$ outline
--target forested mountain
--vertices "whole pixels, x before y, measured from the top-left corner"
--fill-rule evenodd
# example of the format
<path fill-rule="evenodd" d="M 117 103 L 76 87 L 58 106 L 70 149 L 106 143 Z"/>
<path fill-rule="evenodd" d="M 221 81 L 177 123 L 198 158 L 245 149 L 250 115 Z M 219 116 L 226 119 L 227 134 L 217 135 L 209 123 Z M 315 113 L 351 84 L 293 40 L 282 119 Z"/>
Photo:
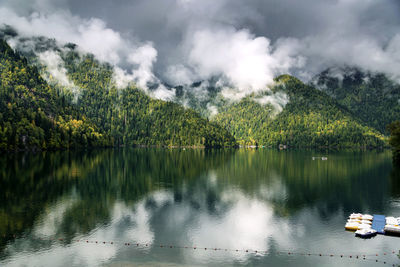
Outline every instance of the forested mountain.
<path fill-rule="evenodd" d="M 392 147 L 393 155 L 393 162 L 398 166 L 396 167 L 400 167 L 400 121 L 397 120 L 389 125 L 388 128 L 388 129 L 390 133 L 390 137 L 389 142 Z"/>
<path fill-rule="evenodd" d="M 274 108 L 269 104 L 263 105 L 254 101 L 252 95 L 237 103 L 227 106 L 216 116 L 214 120 L 231 131 L 241 145 L 256 145 L 275 146 L 282 144 L 294 147 L 369 147 L 384 146 L 385 138 L 376 130 L 364 124 L 345 108 L 341 106 L 332 98 L 325 93 L 303 83 L 297 79 L 288 75 L 282 75 L 276 79 L 277 85 L 273 88 L 273 92 L 283 92 L 288 95 L 289 101 L 280 113 L 274 114 Z"/>
<path fill-rule="evenodd" d="M 204 117 L 208 117 L 212 116 L 213 110 L 209 107 L 214 107 L 216 108 L 224 105 L 226 101 L 220 94 L 222 90 L 221 85 L 218 85 L 218 79 L 210 79 L 208 80 L 198 81 L 188 85 L 180 85 L 172 87 L 166 83 L 167 88 L 170 88 L 175 90 L 174 102 L 187 106 L 193 109 L 198 112 Z"/>
<path fill-rule="evenodd" d="M 68 148 L 74 146 L 105 146 L 110 144 L 110 139 L 108 135 L 100 133 L 98 128 L 85 117 L 80 114 L 76 108 L 69 104 L 65 97 L 61 96 L 58 91 L 48 85 L 41 77 L 36 68 L 28 65 L 27 60 L 16 53 L 9 47 L 5 41 L 0 40 L 0 148 L 5 149 L 14 150 L 28 148 Z"/>
<path fill-rule="evenodd" d="M 185 109 L 177 104 L 158 100 L 154 100 L 138 89 L 132 86 L 122 90 L 118 90 L 111 78 L 113 71 L 112 67 L 107 64 L 103 64 L 96 60 L 90 55 L 81 55 L 73 50 L 73 45 L 67 52 L 62 54 L 70 78 L 78 88 L 77 92 L 56 84 L 51 86 L 40 76 L 37 68 L 29 65 L 26 59 L 11 49 L 5 41 L 1 41 L 0 60 L 1 82 L 0 92 L 1 96 L 0 111 L 0 137 L 2 149 L 49 148 L 60 148 L 98 146 L 133 145 L 190 146 L 219 147 L 235 145 L 235 140 L 227 131 L 203 118 L 193 110 Z M 34 54 L 30 59 L 34 62 Z M 39 69 L 44 68 L 38 64 Z M 49 74 L 50 82 L 52 78 Z"/>
<path fill-rule="evenodd" d="M 5 41 L 1 41 L 0 62 L 1 80 L 0 127 L 1 149 L 52 148 L 135 145 L 219 147 L 240 145 L 278 146 L 282 144 L 294 147 L 380 147 L 388 144 L 386 126 L 400 116 L 400 86 L 379 74 L 366 74 L 354 69 L 346 69 L 340 77 L 329 70 L 320 74 L 308 85 L 289 75 L 277 77 L 271 90 L 249 95 L 235 103 L 222 97 L 217 81 L 201 81 L 185 86 L 165 86 L 175 90 L 175 103 L 153 99 L 132 83 L 123 88 L 117 88 L 114 67 L 98 60 L 92 55 L 79 51 L 74 44 L 59 45 L 55 40 L 42 37 L 22 38 L 10 28 L 4 28 L 2 34 L 3 38 L 19 38 L 16 47 L 18 51 L 13 51 Z M 218 110 L 217 115 L 211 117 L 210 106 Z M 284 101 L 277 106 L 276 101 Z M 182 104 L 191 107 L 185 109 Z"/>
<path fill-rule="evenodd" d="M 146 145 L 193 146 L 217 147 L 222 146 L 235 146 L 235 139 L 224 129 L 202 117 L 192 109 L 186 109 L 175 103 L 152 99 L 139 89 L 131 85 L 124 89 L 117 89 L 115 83 L 112 79 L 113 71 L 111 66 L 101 63 L 90 55 L 81 55 L 72 49 L 62 55 L 69 77 L 81 90 L 78 102 L 80 112 L 93 119 L 98 126 L 113 137 L 117 144 L 135 145 L 142 144 Z"/>
<path fill-rule="evenodd" d="M 387 78 L 387 76 L 381 73 L 376 74 L 368 72 L 364 72 L 356 68 L 332 68 L 324 71 L 313 79 L 312 83 L 318 88 L 334 98 L 341 104 L 361 119 L 368 125 L 375 128 L 383 133 L 388 134 L 387 125 L 400 118 L 400 85 Z"/>

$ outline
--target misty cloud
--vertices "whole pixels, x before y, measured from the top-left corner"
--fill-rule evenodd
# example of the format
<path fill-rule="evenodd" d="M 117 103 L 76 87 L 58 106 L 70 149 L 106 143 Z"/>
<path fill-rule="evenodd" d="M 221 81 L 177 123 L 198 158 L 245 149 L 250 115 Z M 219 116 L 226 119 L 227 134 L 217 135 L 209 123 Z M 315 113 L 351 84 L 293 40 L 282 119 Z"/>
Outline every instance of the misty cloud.
<path fill-rule="evenodd" d="M 281 92 L 277 92 L 277 93 L 270 95 L 263 96 L 258 98 L 255 98 L 255 101 L 262 105 L 271 104 L 274 108 L 275 113 L 278 113 L 282 111 L 284 106 L 289 102 L 289 99 L 287 95 Z"/>
<path fill-rule="evenodd" d="M 44 36 L 50 38 L 54 38 L 59 44 L 71 43 L 75 43 L 82 52 L 94 54 L 100 61 L 111 63 L 118 68 L 117 74 L 114 76 L 122 79 L 116 85 L 126 86 L 129 82 L 134 82 L 139 85 L 142 89 L 147 90 L 147 83 L 156 83 L 160 81 L 154 76 L 152 69 L 157 57 L 157 52 L 150 42 L 142 43 L 128 37 L 124 38 L 120 33 L 107 27 L 106 23 L 100 19 L 94 18 L 83 19 L 68 12 L 57 10 L 50 13 L 44 13 L 34 12 L 27 16 L 21 16 L 9 8 L 4 7 L 0 7 L 0 23 L 10 25 L 16 29 L 20 35 L 27 37 L 36 36 Z M 62 59 L 54 52 L 45 53 L 43 54 L 38 54 L 40 61 L 49 68 L 48 71 L 65 86 L 73 86 L 72 82 L 68 80 L 65 69 L 62 69 L 60 61 Z M 169 99 L 172 92 L 164 87 L 158 87 L 151 95 L 157 98 L 165 99 Z M 10 43 L 18 47 L 18 39 L 11 39 Z"/>
<path fill-rule="evenodd" d="M 203 79 L 208 79 L 213 76 L 218 75 L 223 75 L 234 88 L 239 88 L 244 91 L 254 91 L 264 89 L 269 84 L 273 83 L 273 79 L 277 73 L 287 72 L 296 60 L 278 48 L 274 51 L 270 44 L 269 38 L 261 37 L 255 37 L 246 30 L 236 31 L 233 29 L 222 29 L 224 30 L 212 31 L 205 30 L 199 31 L 194 34 L 188 59 L 191 66 L 193 66 L 199 76 Z"/>
<path fill-rule="evenodd" d="M 38 53 L 38 57 L 42 64 L 46 66 L 49 75 L 43 75 L 46 80 L 51 84 L 55 81 L 58 84 L 65 87 L 73 93 L 75 102 L 78 98 L 80 93 L 80 89 L 69 79 L 67 75 L 67 71 L 64 66 L 62 58 L 56 52 L 52 51 L 44 51 L 46 52 Z"/>
<path fill-rule="evenodd" d="M 275 76 L 285 73 L 294 74 L 306 82 L 327 67 L 352 66 L 374 72 L 382 72 L 400 82 L 400 17 L 398 13 L 400 3 L 396 0 L 379 1 L 369 0 L 330 0 L 326 1 L 308 0 L 301 1 L 289 0 L 205 0 L 201 1 L 183 0 L 128 0 L 112 1 L 102 0 L 62 0 L 50 1 L 6 0 L 0 7 L 0 23 L 10 24 L 25 34 L 44 35 L 65 42 L 77 43 L 81 49 L 93 53 L 100 59 L 116 65 L 115 81 L 122 87 L 133 82 L 145 89 L 151 84 L 159 84 L 156 89 L 148 92 L 154 96 L 165 99 L 172 99 L 174 92 L 165 88 L 159 80 L 165 81 L 172 85 L 188 84 L 217 77 L 224 96 L 238 99 L 250 93 L 266 90 Z M 197 88 L 195 94 L 203 97 L 208 93 Z"/>
<path fill-rule="evenodd" d="M 187 52 L 183 43 L 194 37 L 194 33 L 200 30 L 215 31 L 216 28 L 247 30 L 256 37 L 265 37 L 271 41 L 272 46 L 276 46 L 280 39 L 292 38 L 297 40 L 301 46 L 294 52 L 306 58 L 306 65 L 299 68 L 292 68 L 290 72 L 300 76 L 304 80 L 308 80 L 323 68 L 335 65 L 354 65 L 364 69 L 383 72 L 399 77 L 399 72 L 395 71 L 399 62 L 397 49 L 393 50 L 389 47 L 397 47 L 398 41 L 396 37 L 400 32 L 400 17 L 397 13 L 400 9 L 400 2 L 396 0 L 379 1 L 371 0 L 330 0 L 326 1 L 308 0 L 301 1 L 289 0 L 251 0 L 247 1 L 235 0 L 206 0 L 202 1 L 176 0 L 159 1 L 155 0 L 143 1 L 135 1 L 121 0 L 117 5 L 107 3 L 103 0 L 103 5 L 94 5 L 90 9 L 86 6 L 92 6 L 93 0 L 83 3 L 76 0 L 64 1 L 72 11 L 84 16 L 93 16 L 100 17 L 109 23 L 113 27 L 122 31 L 131 31 L 142 39 L 152 41 L 159 52 L 159 57 L 155 67 L 156 71 L 162 75 L 170 73 L 165 71 L 170 65 L 185 65 Z"/>

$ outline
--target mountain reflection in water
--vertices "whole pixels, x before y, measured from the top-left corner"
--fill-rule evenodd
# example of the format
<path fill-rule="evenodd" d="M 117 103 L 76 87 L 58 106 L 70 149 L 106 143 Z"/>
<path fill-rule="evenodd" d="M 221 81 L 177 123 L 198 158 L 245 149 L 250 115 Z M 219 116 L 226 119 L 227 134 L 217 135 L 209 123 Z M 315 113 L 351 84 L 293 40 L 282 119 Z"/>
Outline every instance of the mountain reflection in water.
<path fill-rule="evenodd" d="M 82 152 L 45 152 L 37 154 L 19 154 L 0 158 L 0 263 L 12 266 L 28 265 L 43 266 L 106 266 L 135 265 L 145 266 L 214 265 L 300 265 L 321 264 L 333 266 L 343 264 L 364 265 L 362 261 L 343 262 L 338 259 L 307 258 L 303 256 L 281 256 L 275 252 L 286 251 L 319 252 L 349 252 L 375 253 L 396 248 L 399 239 L 380 236 L 366 242 L 343 230 L 346 217 L 353 211 L 400 216 L 400 171 L 392 168 L 390 151 L 366 151 L 330 152 L 326 161 L 312 160 L 312 156 L 323 156 L 327 154 L 312 151 L 238 150 L 121 149 L 117 150 L 108 149 Z M 75 238 L 105 241 L 117 241 L 148 244 L 148 247 L 132 248 L 121 246 L 86 244 L 73 242 Z M 231 249 L 231 251 L 210 252 L 180 249 L 168 250 L 159 248 L 159 244 Z M 254 249 L 268 251 L 262 255 L 236 253 L 234 249 Z M 63 238 L 63 241 L 51 242 L 44 240 L 52 237 Z"/>

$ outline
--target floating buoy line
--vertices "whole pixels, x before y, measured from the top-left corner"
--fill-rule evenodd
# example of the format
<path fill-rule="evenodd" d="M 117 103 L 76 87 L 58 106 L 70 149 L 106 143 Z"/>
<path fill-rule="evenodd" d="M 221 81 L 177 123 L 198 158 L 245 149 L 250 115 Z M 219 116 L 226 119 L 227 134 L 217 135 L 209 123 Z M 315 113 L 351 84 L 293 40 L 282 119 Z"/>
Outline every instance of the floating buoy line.
<path fill-rule="evenodd" d="M 389 258 L 382 258 L 390 255 L 393 256 L 400 252 L 394 250 L 386 252 L 373 254 L 369 254 L 355 253 L 351 254 L 345 253 L 320 253 L 310 252 L 288 251 L 271 251 L 251 249 L 234 249 L 211 247 L 187 246 L 181 246 L 170 244 L 155 244 L 131 242 L 115 241 L 107 241 L 88 239 L 76 239 L 54 238 L 37 238 L 41 241 L 62 242 L 78 243 L 96 245 L 116 245 L 135 248 L 146 248 L 175 249 L 184 249 L 196 251 L 232 252 L 258 255 L 262 256 L 270 254 L 281 255 L 294 256 L 317 257 L 348 259 L 366 261 L 395 266 L 400 266 L 398 263 L 389 263 Z M 13 237 L 16 238 L 15 234 Z"/>

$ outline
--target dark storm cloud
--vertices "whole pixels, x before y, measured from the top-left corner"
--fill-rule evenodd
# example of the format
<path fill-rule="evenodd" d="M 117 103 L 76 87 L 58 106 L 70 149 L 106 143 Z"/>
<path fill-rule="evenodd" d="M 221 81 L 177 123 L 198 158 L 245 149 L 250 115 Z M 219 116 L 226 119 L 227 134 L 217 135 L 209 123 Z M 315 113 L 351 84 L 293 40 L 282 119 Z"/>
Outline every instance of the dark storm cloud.
<path fill-rule="evenodd" d="M 98 17 L 104 19 L 113 28 L 125 31 L 134 29 L 147 40 L 157 40 L 172 29 L 182 31 L 187 25 L 181 24 L 182 20 L 188 23 L 204 20 L 213 23 L 229 24 L 239 28 L 248 28 L 258 35 L 266 36 L 273 39 L 290 36 L 298 38 L 324 31 L 332 25 L 336 25 L 339 22 L 349 22 L 346 16 L 351 15 L 358 23 L 361 30 L 366 31 L 378 29 L 383 31 L 374 31 L 374 35 L 393 34 L 392 27 L 400 26 L 400 2 L 396 0 L 380 1 L 361 1 L 348 0 L 344 1 L 332 0 L 304 0 L 300 1 L 294 0 L 235 0 L 225 1 L 221 0 L 209 1 L 143 0 L 121 0 L 117 1 L 99 0 L 90 0 L 84 1 L 70 0 L 65 2 L 74 14 L 79 14 L 84 17 Z M 194 6 L 193 13 L 188 13 L 183 9 L 181 4 L 186 3 Z"/>

